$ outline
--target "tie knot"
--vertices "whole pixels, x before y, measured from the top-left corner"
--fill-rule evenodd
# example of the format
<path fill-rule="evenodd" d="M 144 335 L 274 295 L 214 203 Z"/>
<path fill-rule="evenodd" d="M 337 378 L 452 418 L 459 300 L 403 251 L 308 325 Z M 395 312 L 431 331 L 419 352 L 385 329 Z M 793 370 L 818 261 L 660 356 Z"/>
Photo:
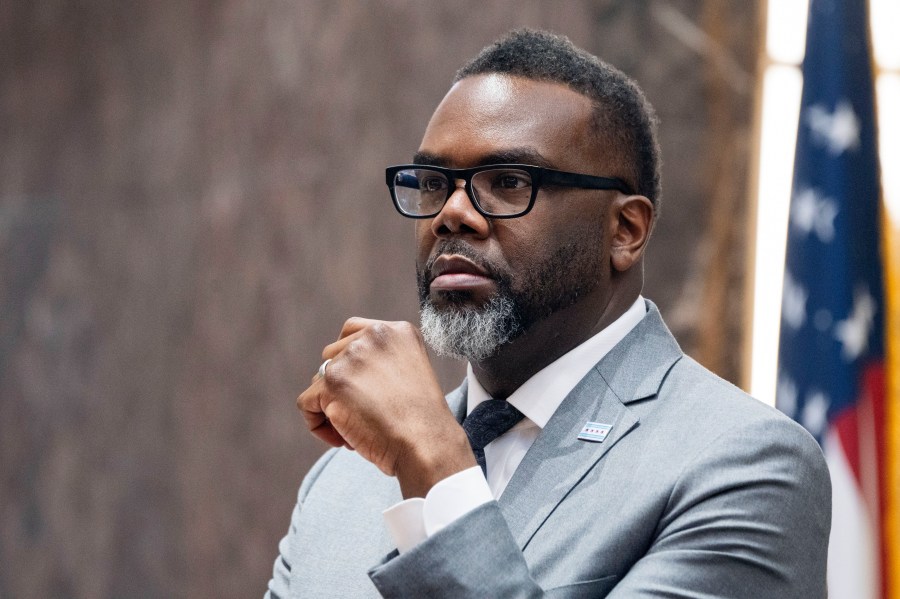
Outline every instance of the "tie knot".
<path fill-rule="evenodd" d="M 481 402 L 465 419 L 462 425 L 474 450 L 482 450 L 488 444 L 507 431 L 524 418 L 523 414 L 505 400 L 499 399 L 491 399 Z"/>

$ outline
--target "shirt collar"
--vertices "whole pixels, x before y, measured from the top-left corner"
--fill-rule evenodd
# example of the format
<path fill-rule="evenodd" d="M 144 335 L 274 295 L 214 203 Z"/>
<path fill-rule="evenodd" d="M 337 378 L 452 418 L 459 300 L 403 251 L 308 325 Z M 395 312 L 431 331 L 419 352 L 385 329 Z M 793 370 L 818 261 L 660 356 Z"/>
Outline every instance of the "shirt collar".
<path fill-rule="evenodd" d="M 643 297 L 639 296 L 629 309 L 611 324 L 595 335 L 571 350 L 535 374 L 506 399 L 528 419 L 542 429 L 568 394 L 591 369 L 600 360 L 639 323 L 648 311 Z M 471 413 L 476 406 L 490 397 L 475 377 L 470 363 L 467 367 L 468 390 L 467 395 L 467 414 Z"/>

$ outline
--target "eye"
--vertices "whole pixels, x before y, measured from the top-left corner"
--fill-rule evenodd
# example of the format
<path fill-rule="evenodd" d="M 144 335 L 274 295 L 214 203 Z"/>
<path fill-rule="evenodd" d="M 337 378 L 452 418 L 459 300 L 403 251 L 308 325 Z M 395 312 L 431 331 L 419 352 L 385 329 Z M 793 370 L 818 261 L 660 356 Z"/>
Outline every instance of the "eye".
<path fill-rule="evenodd" d="M 421 191 L 434 192 L 445 190 L 447 186 L 447 181 L 444 177 L 436 176 L 425 176 L 420 178 L 420 187 Z"/>
<path fill-rule="evenodd" d="M 494 177 L 493 186 L 496 189 L 513 190 L 526 188 L 531 186 L 531 181 L 526 172 L 503 172 L 498 174 Z"/>

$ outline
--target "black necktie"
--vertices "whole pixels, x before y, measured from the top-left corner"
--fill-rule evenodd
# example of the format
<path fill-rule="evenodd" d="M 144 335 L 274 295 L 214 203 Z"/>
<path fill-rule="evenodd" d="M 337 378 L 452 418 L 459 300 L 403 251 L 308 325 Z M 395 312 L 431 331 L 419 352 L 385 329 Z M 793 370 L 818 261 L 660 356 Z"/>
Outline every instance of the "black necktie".
<path fill-rule="evenodd" d="M 489 399 L 480 403 L 464 420 L 462 426 L 467 434 L 478 464 L 486 475 L 486 467 L 484 447 L 498 437 L 506 432 L 522 419 L 524 415 L 505 400 L 499 399 Z"/>

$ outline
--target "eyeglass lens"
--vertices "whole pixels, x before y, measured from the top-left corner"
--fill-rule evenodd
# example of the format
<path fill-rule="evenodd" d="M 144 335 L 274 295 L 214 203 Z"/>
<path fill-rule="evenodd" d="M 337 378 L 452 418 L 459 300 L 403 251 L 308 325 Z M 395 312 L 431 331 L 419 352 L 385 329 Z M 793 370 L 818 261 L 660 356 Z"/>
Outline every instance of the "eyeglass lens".
<path fill-rule="evenodd" d="M 527 209 L 531 200 L 532 192 L 532 179 L 527 171 L 516 169 L 488 169 L 474 174 L 471 179 L 471 191 L 480 209 L 485 213 L 498 216 L 517 214 Z M 417 216 L 436 215 L 441 209 L 455 186 L 443 173 L 427 169 L 405 169 L 396 173 L 394 181 L 394 193 L 399 206 L 404 213 Z"/>

